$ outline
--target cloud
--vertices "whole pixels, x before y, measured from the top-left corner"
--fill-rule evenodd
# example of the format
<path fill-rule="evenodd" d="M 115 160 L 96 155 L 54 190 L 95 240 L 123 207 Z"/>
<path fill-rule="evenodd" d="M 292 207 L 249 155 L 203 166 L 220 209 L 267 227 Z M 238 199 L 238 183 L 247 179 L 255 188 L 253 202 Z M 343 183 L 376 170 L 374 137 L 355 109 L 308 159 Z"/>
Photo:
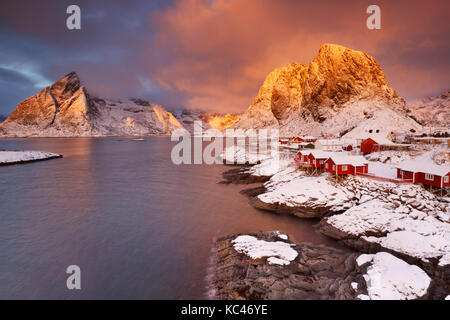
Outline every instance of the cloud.
<path fill-rule="evenodd" d="M 146 1 L 142 0 L 94 1 L 78 0 L 82 15 L 82 31 L 70 31 L 65 27 L 66 7 L 74 2 L 69 0 L 54 1 L 46 0 L 28 2 L 11 0 L 3 0 L 0 6 L 0 60 L 3 70 L 0 74 L 0 91 L 7 96 L 0 104 L 0 113 L 9 113 L 17 103 L 38 91 L 37 87 L 59 78 L 70 71 L 76 71 L 91 92 L 102 96 L 123 97 L 137 96 L 149 99 L 170 108 L 191 107 L 226 113 L 244 111 L 252 101 L 264 79 L 270 71 L 293 61 L 308 64 L 314 57 L 323 43 L 335 43 L 366 52 L 378 60 L 392 86 L 403 96 L 410 99 L 432 94 L 448 88 L 450 82 L 448 13 L 450 9 L 450 3 L 444 0 L 416 1 L 376 1 L 381 8 L 382 29 L 369 31 L 366 27 L 366 9 L 370 2 L 355 0 L 330 1 L 282 0 L 202 0 Z M 14 86 L 9 80 L 16 76 Z M 14 73 L 5 73 L 6 69 Z"/>
<path fill-rule="evenodd" d="M 282 1 L 260 0 L 186 0 L 176 2 L 161 13 L 153 13 L 149 19 L 155 32 L 154 41 L 146 53 L 150 61 L 149 76 L 167 90 L 183 92 L 187 97 L 188 106 L 231 112 L 242 110 L 249 105 L 267 74 L 272 70 L 293 61 L 309 64 L 323 43 L 336 43 L 367 52 L 377 58 L 385 71 L 392 86 L 409 99 L 438 90 L 449 85 L 449 44 L 445 39 L 450 36 L 445 17 L 449 4 L 445 1 L 433 1 L 425 5 L 417 1 L 379 1 L 382 12 L 382 30 L 367 30 L 366 25 L 366 8 L 368 4 L 361 1 Z"/>

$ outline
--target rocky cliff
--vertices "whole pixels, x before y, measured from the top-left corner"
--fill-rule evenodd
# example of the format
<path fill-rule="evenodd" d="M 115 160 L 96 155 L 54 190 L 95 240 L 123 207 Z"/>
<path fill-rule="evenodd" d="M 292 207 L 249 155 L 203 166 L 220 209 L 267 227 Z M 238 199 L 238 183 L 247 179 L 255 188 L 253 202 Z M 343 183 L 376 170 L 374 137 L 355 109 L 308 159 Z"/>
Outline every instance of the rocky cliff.
<path fill-rule="evenodd" d="M 412 129 L 419 130 L 421 126 L 408 116 L 404 101 L 389 85 L 381 68 L 375 59 L 360 51 L 352 50 L 338 45 L 326 44 L 320 48 L 319 53 L 309 65 L 293 63 L 273 71 L 268 75 L 251 105 L 241 118 L 234 124 L 233 128 L 279 128 L 282 135 L 312 134 L 317 135 L 325 134 L 342 135 L 356 129 L 355 134 L 361 134 L 366 128 L 371 127 L 384 131 L 404 131 Z M 396 119 L 385 124 L 385 119 Z"/>
<path fill-rule="evenodd" d="M 174 116 L 165 110 L 162 106 L 138 99 L 120 100 L 111 100 L 99 98 L 89 94 L 86 88 L 81 83 L 76 73 L 71 72 L 50 86 L 45 88 L 40 92 L 21 102 L 6 120 L 0 124 L 0 135 L 19 137 L 39 136 L 43 137 L 88 136 L 130 135 L 134 136 L 171 134 L 172 130 L 183 127 Z"/>

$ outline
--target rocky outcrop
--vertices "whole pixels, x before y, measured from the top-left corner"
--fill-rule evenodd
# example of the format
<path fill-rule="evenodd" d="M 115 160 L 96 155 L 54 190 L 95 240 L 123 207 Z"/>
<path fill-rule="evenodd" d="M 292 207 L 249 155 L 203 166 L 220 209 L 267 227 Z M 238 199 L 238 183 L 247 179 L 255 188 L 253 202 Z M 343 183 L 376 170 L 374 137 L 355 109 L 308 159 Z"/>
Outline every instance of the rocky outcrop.
<path fill-rule="evenodd" d="M 390 255 L 385 253 L 374 255 L 362 255 L 325 246 L 291 242 L 288 236 L 277 232 L 262 232 L 245 235 L 232 235 L 217 240 L 215 244 L 216 262 L 212 287 L 217 299 L 237 300 L 300 299 L 339 299 L 343 300 L 364 299 L 443 299 L 446 295 L 445 289 L 433 281 L 420 269 Z"/>
<path fill-rule="evenodd" d="M 87 136 L 138 135 L 159 135 L 170 134 L 173 130 L 183 127 L 171 113 L 167 112 L 163 107 L 141 99 L 117 100 L 111 100 L 99 98 L 89 94 L 86 88 L 81 83 L 76 73 L 71 72 L 50 86 L 45 88 L 40 92 L 21 102 L 6 120 L 0 124 L 0 135 L 18 137 L 40 136 L 44 137 Z"/>
<path fill-rule="evenodd" d="M 408 105 L 409 113 L 416 121 L 425 126 L 436 127 L 450 127 L 450 89 L 442 94 L 436 97 L 431 97 L 419 100 Z"/>
<path fill-rule="evenodd" d="M 223 184 L 231 184 L 229 183 L 238 184 L 245 184 L 262 183 L 266 182 L 271 178 L 268 176 L 256 176 L 251 173 L 247 167 L 241 167 L 237 168 L 233 168 L 222 173 L 223 181 L 220 182 Z"/>
<path fill-rule="evenodd" d="M 293 63 L 273 71 L 268 75 L 250 107 L 232 127 L 239 128 L 279 128 L 281 135 L 290 136 L 301 134 L 342 134 L 362 125 L 366 127 L 378 124 L 384 126 L 378 130 L 387 131 L 404 131 L 412 129 L 416 130 L 420 129 L 420 125 L 406 115 L 405 102 L 389 85 L 380 66 L 375 59 L 360 51 L 352 50 L 338 45 L 326 44 L 320 48 L 319 53 L 309 65 Z M 377 123 L 376 118 L 390 118 L 393 114 L 403 121 L 394 124 L 391 120 L 389 124 Z"/>
<path fill-rule="evenodd" d="M 10 151 L 0 150 L 0 166 L 14 165 L 18 164 L 22 164 L 32 162 L 42 161 L 64 157 L 62 155 L 48 152 L 34 151 Z"/>
<path fill-rule="evenodd" d="M 232 241 L 237 237 L 234 235 L 219 239 L 216 243 L 217 257 L 217 265 L 215 270 L 214 287 L 216 291 L 216 298 L 221 299 L 343 299 L 355 299 L 357 295 L 351 286 L 352 281 L 359 283 L 361 290 L 364 290 L 364 281 L 362 276 L 356 269 L 355 261 L 357 254 L 344 252 L 333 248 L 322 246 L 316 246 L 308 244 L 293 244 L 287 240 L 280 239 L 277 232 L 268 232 L 266 233 L 251 234 L 259 239 L 271 242 L 276 241 L 281 241 L 292 244 L 292 248 L 298 252 L 298 256 L 288 265 L 279 265 L 267 263 L 267 259 L 253 259 L 246 255 L 235 250 Z"/>

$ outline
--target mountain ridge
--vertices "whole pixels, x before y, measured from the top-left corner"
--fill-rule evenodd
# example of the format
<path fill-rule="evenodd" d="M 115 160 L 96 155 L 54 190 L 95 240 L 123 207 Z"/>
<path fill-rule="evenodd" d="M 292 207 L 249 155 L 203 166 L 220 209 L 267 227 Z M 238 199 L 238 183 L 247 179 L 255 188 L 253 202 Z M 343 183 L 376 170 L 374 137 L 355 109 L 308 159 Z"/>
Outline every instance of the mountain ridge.
<path fill-rule="evenodd" d="M 34 95 L 20 102 L 16 108 L 5 121 L 0 124 L 0 135 L 16 137 L 26 137 L 30 136 L 47 137 L 107 136 L 113 136 L 128 135 L 132 136 L 155 135 L 167 135 L 176 129 L 182 129 L 183 127 L 174 116 L 160 105 L 141 99 L 116 100 L 100 98 L 90 94 L 75 72 L 71 72 Z"/>
<path fill-rule="evenodd" d="M 375 119 L 379 117 L 384 119 L 395 114 L 402 124 L 392 129 L 420 131 L 421 126 L 408 116 L 405 101 L 390 87 L 380 66 L 374 58 L 361 51 L 352 50 L 339 45 L 331 44 L 323 44 L 320 49 L 317 56 L 307 65 L 294 62 L 274 70 L 267 76 L 250 106 L 243 115 L 232 127 L 238 129 L 252 129 L 272 128 L 280 129 L 280 135 L 292 136 L 300 134 L 325 135 L 353 135 L 351 131 L 358 127 L 358 123 L 365 122 L 371 125 L 377 125 Z M 359 127 L 358 134 L 362 134 L 364 130 Z M 381 130 L 389 130 L 384 126 Z"/>

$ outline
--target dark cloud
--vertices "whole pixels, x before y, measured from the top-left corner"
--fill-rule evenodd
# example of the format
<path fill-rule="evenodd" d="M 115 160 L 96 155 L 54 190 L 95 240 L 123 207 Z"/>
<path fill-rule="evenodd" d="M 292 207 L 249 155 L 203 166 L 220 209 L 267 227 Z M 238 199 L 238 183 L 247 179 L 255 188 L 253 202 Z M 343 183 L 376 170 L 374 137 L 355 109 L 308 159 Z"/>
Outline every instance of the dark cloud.
<path fill-rule="evenodd" d="M 365 27 L 367 1 L 235 0 L 124 1 L 96 1 L 50 0 L 28 1 L 2 0 L 0 7 L 0 113 L 10 113 L 17 103 L 68 72 L 75 70 L 92 92 L 100 95 L 117 97 L 136 96 L 147 98 L 171 108 L 187 106 L 225 112 L 242 111 L 247 107 L 267 74 L 275 68 L 293 61 L 309 63 L 323 43 L 335 43 L 367 52 L 379 61 L 390 83 L 400 94 L 409 99 L 439 92 L 449 87 L 450 73 L 448 58 L 450 54 L 448 15 L 450 8 L 449 2 L 444 0 L 418 1 L 376 1 L 382 10 L 382 30 L 370 31 Z M 70 31 L 65 28 L 66 9 L 69 4 L 79 4 L 82 12 L 82 30 Z"/>

